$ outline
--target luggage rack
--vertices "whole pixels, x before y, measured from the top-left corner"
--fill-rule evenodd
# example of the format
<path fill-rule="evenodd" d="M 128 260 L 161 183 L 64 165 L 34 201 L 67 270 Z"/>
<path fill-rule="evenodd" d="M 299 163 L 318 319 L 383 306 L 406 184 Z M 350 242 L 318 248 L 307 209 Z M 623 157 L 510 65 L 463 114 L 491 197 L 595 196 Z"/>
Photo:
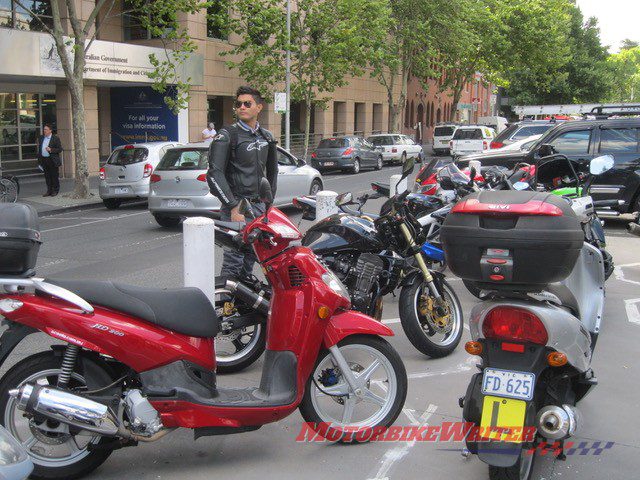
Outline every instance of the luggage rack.
<path fill-rule="evenodd" d="M 640 116 L 640 104 L 628 104 L 624 105 L 603 105 L 595 107 L 588 113 L 583 114 L 584 117 L 593 116 L 597 119 L 607 119 L 616 116 Z"/>
<path fill-rule="evenodd" d="M 0 277 L 0 286 L 6 292 L 10 294 L 18 293 L 27 288 L 32 288 L 36 291 L 42 292 L 65 301 L 81 309 L 86 314 L 94 314 L 94 308 L 86 301 L 76 294 L 59 286 L 48 283 L 43 279 L 39 278 L 11 277 Z"/>

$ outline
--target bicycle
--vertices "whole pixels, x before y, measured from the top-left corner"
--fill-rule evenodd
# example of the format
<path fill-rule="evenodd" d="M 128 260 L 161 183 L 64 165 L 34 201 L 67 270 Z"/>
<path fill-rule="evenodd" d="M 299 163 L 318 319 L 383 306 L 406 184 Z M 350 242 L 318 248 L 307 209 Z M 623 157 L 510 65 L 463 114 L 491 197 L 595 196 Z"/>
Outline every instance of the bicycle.
<path fill-rule="evenodd" d="M 7 175 L 3 175 L 1 165 L 0 167 L 0 203 L 15 203 L 17 200 L 20 188 L 18 180 L 15 176 Z"/>

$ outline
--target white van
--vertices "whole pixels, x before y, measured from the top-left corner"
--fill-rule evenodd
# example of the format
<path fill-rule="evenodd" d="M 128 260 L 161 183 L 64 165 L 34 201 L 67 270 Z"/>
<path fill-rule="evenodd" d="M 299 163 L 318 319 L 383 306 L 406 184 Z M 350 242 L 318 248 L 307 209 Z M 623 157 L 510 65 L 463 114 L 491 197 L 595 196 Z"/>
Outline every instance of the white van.
<path fill-rule="evenodd" d="M 437 125 L 434 130 L 433 145 L 433 151 L 436 156 L 442 153 L 448 155 L 450 154 L 449 142 L 450 142 L 458 126 L 453 124 L 446 124 L 442 125 Z"/>
<path fill-rule="evenodd" d="M 478 125 L 488 126 L 494 129 L 498 134 L 507 128 L 508 122 L 506 118 L 498 116 L 487 116 L 483 117 L 478 117 Z"/>
<path fill-rule="evenodd" d="M 457 128 L 450 143 L 450 148 L 451 154 L 454 158 L 459 156 L 479 153 L 490 149 L 490 143 L 496 135 L 495 131 L 489 127 L 477 125 L 465 126 Z"/>

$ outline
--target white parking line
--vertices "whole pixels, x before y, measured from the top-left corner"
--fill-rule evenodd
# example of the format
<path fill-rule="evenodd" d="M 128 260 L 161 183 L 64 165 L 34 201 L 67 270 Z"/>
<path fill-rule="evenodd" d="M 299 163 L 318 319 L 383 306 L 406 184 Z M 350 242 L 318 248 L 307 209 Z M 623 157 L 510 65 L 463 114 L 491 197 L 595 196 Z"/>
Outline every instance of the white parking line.
<path fill-rule="evenodd" d="M 408 379 L 419 379 L 431 377 L 436 376 L 441 376 L 460 373 L 468 371 L 472 369 L 478 361 L 477 357 L 472 356 L 468 356 L 465 362 L 458 364 L 456 367 L 439 372 L 435 371 L 427 372 L 423 372 L 411 374 L 408 375 Z"/>
<path fill-rule="evenodd" d="M 629 322 L 640 325 L 640 312 L 638 306 L 640 302 L 640 298 L 633 299 L 624 299 L 626 312 Z"/>
<path fill-rule="evenodd" d="M 139 215 L 148 214 L 145 210 L 144 212 L 140 212 L 136 213 L 117 216 L 108 217 L 103 219 L 95 220 L 72 225 L 43 230 L 40 232 L 42 233 L 61 230 L 73 228 L 98 223 L 114 220 L 117 220 L 125 218 Z"/>
<path fill-rule="evenodd" d="M 640 263 L 632 263 L 630 264 L 625 264 L 616 266 L 614 270 L 614 275 L 616 279 L 624 282 L 629 283 L 636 285 L 640 285 L 640 282 L 632 280 L 626 279 L 624 273 L 623 268 L 630 267 L 635 267 L 640 266 Z"/>

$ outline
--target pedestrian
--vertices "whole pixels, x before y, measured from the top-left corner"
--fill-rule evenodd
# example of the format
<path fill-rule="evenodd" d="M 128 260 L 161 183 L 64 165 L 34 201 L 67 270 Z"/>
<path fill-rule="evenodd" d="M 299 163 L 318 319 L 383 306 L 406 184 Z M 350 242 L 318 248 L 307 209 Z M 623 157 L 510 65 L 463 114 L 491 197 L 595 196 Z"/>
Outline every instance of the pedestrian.
<path fill-rule="evenodd" d="M 47 192 L 42 197 L 58 195 L 60 187 L 59 182 L 59 168 L 62 164 L 60 156 L 63 150 L 59 137 L 53 134 L 53 130 L 51 124 L 45 124 L 43 128 L 43 135 L 39 138 L 38 149 L 38 162 L 44 173 L 47 188 Z"/>
<path fill-rule="evenodd" d="M 418 121 L 416 125 L 414 126 L 415 134 L 415 143 L 418 145 L 422 145 L 422 122 Z"/>
<path fill-rule="evenodd" d="M 236 91 L 235 111 L 238 121 L 230 126 L 222 127 L 211 143 L 209 149 L 209 167 L 207 178 L 211 193 L 221 201 L 221 219 L 226 221 L 243 222 L 247 220 L 238 210 L 241 199 L 249 199 L 255 213 L 264 213 L 265 205 L 260 201 L 259 190 L 261 179 L 266 177 L 269 182 L 274 198 L 276 194 L 278 170 L 276 142 L 272 134 L 259 125 L 258 117 L 263 108 L 264 101 L 259 91 L 249 86 L 242 86 Z M 246 278 L 251 276 L 256 259 L 252 253 L 243 254 L 225 249 L 221 271 L 221 275 Z"/>
<path fill-rule="evenodd" d="M 207 127 L 202 132 L 202 139 L 204 143 L 210 144 L 213 140 L 217 133 L 215 129 L 215 126 L 213 122 L 210 122 Z"/>

